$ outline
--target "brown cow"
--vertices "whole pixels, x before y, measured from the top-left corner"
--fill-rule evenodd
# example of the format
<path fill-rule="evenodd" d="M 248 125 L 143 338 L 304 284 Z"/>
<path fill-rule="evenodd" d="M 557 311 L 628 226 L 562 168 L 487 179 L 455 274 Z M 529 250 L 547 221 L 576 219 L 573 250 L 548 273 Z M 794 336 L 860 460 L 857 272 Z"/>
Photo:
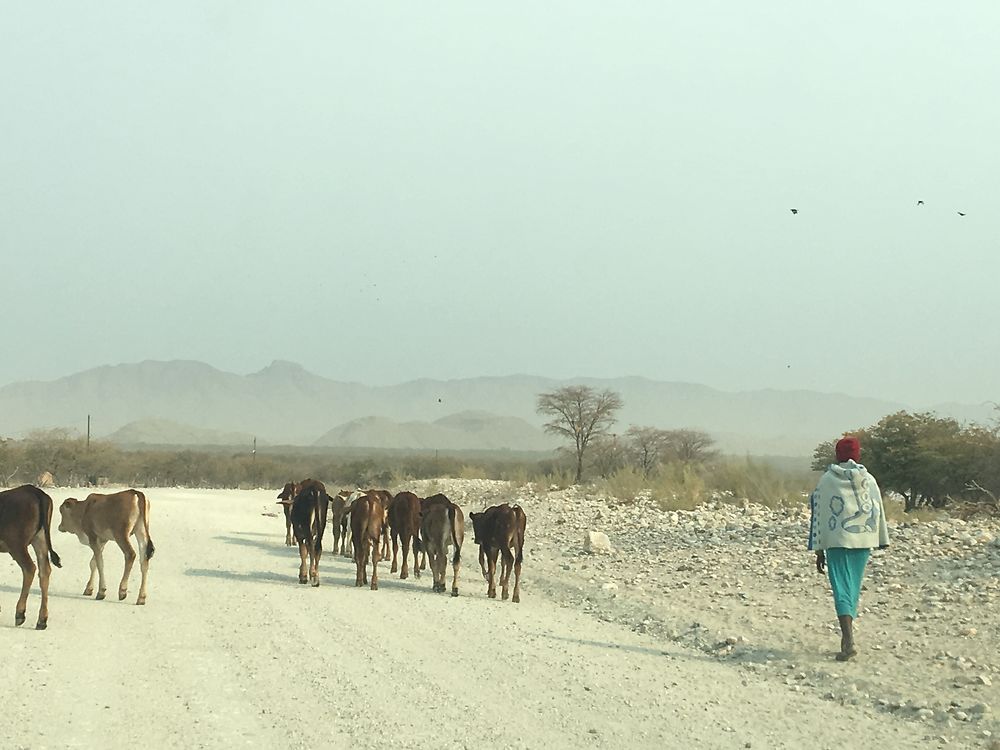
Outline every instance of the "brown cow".
<path fill-rule="evenodd" d="M 474 540 L 480 547 L 480 565 L 484 564 L 484 557 L 488 559 L 488 571 L 484 570 L 484 574 L 488 582 L 488 597 L 496 598 L 495 574 L 498 554 L 502 554 L 501 587 L 503 600 L 508 599 L 508 583 L 512 567 L 515 575 L 515 583 L 511 600 L 515 603 L 519 603 L 519 588 L 526 523 L 526 517 L 520 506 L 504 504 L 489 508 L 481 513 L 469 513 L 473 524 Z"/>
<path fill-rule="evenodd" d="M 371 590 L 378 590 L 377 565 L 380 555 L 379 547 L 384 518 L 384 512 L 379 498 L 366 493 L 358 498 L 352 504 L 351 516 L 352 538 L 356 568 L 356 586 L 360 587 L 367 583 L 367 564 L 370 556 L 372 563 Z"/>
<path fill-rule="evenodd" d="M 293 501 L 290 513 L 293 534 L 298 545 L 300 557 L 299 584 L 310 582 L 313 587 L 319 587 L 319 564 L 322 554 L 322 542 L 327 520 L 329 500 L 324 484 L 316 480 L 306 479 L 301 483 Z"/>
<path fill-rule="evenodd" d="M 136 605 L 146 604 L 148 567 L 155 550 L 149 531 L 149 502 L 143 493 L 133 489 L 111 494 L 92 493 L 83 501 L 67 498 L 60 507 L 61 519 L 58 530 L 76 535 L 80 542 L 90 547 L 93 554 L 90 564 L 90 576 L 83 595 L 93 595 L 95 572 L 100 580 L 96 600 L 106 599 L 106 589 L 103 554 L 105 543 L 114 540 L 125 556 L 124 569 L 118 592 L 119 601 L 126 599 L 128 580 L 137 555 L 128 537 L 135 536 L 139 550 L 138 554 L 141 572 L 140 588 Z"/>
<path fill-rule="evenodd" d="M 15 626 L 25 623 L 27 599 L 36 569 L 28 550 L 29 545 L 34 548 L 39 574 L 41 601 L 36 629 L 43 630 L 47 628 L 48 610 L 48 589 L 51 566 L 61 567 L 61 560 L 51 545 L 50 531 L 53 506 L 52 499 L 42 490 L 29 484 L 0 492 L 0 553 L 8 552 L 23 571 L 22 588 L 15 609 Z"/>
<path fill-rule="evenodd" d="M 447 506 L 452 504 L 448 497 L 441 493 L 437 493 L 425 498 L 421 498 L 421 514 L 426 513 L 428 509 L 434 505 L 439 504 Z M 426 545 L 424 545 L 420 556 L 419 569 L 424 570 L 426 566 L 426 562 L 427 554 Z"/>
<path fill-rule="evenodd" d="M 301 483 L 287 482 L 282 490 L 278 495 L 279 504 L 282 505 L 286 523 L 286 538 L 285 542 L 286 546 L 293 546 L 291 517 L 290 514 L 292 503 L 299 490 Z"/>
<path fill-rule="evenodd" d="M 458 581 L 461 558 L 461 549 L 464 539 L 464 516 L 460 508 L 442 495 L 435 495 L 434 498 L 444 498 L 430 503 L 425 503 L 421 521 L 421 534 L 423 545 L 428 557 L 433 579 L 433 590 L 442 592 L 446 590 L 447 551 L 449 546 L 454 546 L 455 550 L 452 558 L 453 574 L 452 596 L 458 596 Z"/>
<path fill-rule="evenodd" d="M 388 559 L 389 553 L 389 536 L 388 511 L 394 497 L 392 493 L 388 490 L 380 489 L 368 489 L 367 494 L 375 497 L 379 500 L 383 510 L 382 541 L 382 545 L 380 559 Z"/>
<path fill-rule="evenodd" d="M 332 550 L 333 554 L 344 554 L 343 520 L 347 513 L 347 498 L 351 492 L 346 490 L 342 490 L 330 498 L 330 515 L 333 537 L 333 545 Z"/>
<path fill-rule="evenodd" d="M 396 495 L 389 506 L 388 517 L 392 540 L 392 550 L 393 554 L 391 572 L 396 572 L 398 568 L 397 560 L 400 538 L 403 546 L 402 566 L 400 572 L 400 579 L 408 579 L 408 557 L 412 540 L 414 559 L 414 575 L 419 578 L 420 574 L 418 563 L 418 555 L 422 548 L 419 537 L 421 516 L 421 499 L 411 492 L 403 491 Z"/>

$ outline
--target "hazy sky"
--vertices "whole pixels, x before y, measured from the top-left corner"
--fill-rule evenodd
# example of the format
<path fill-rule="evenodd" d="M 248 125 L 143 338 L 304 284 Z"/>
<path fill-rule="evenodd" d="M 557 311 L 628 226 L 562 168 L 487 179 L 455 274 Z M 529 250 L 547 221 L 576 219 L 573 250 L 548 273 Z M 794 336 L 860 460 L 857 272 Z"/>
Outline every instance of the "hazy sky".
<path fill-rule="evenodd" d="M 493 3 L 198 2 L 6 3 L 0 13 L 0 264 L 3 276 L 0 382 L 54 378 L 94 366 L 147 359 L 195 359 L 242 374 L 288 358 L 324 376 L 370 383 L 524 373 L 556 377 L 633 375 L 700 382 L 727 390 L 808 388 L 926 403 L 1000 398 L 1000 4 L 903 2 Z"/>

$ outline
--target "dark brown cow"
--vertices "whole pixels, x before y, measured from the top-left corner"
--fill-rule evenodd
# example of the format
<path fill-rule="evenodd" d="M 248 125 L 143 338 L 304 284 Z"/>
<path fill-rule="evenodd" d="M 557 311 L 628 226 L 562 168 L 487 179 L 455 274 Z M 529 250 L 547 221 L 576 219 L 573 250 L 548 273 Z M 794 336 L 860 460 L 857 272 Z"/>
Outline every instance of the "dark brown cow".
<path fill-rule="evenodd" d="M 523 546 L 526 527 L 526 517 L 520 506 L 503 504 L 489 508 L 481 513 L 469 513 L 473 524 L 474 540 L 480 547 L 480 564 L 483 565 L 484 557 L 488 560 L 488 571 L 484 569 L 484 574 L 488 582 L 488 597 L 496 598 L 495 574 L 498 554 L 502 554 L 502 568 L 501 575 L 502 599 L 508 599 L 508 583 L 512 567 L 515 575 L 515 583 L 511 600 L 515 603 L 519 602 L 519 588 L 521 568 L 523 557 Z"/>
<path fill-rule="evenodd" d="M 398 568 L 397 560 L 400 538 L 402 542 L 403 552 L 400 579 L 406 579 L 408 575 L 408 558 L 412 541 L 414 560 L 414 575 L 419 578 L 418 555 L 422 548 L 420 540 L 421 504 L 420 498 L 411 492 L 404 491 L 397 494 L 389 506 L 388 518 L 392 540 L 392 550 L 393 554 L 391 572 L 396 572 Z"/>
<path fill-rule="evenodd" d="M 137 542 L 141 576 L 137 605 L 145 605 L 147 596 L 148 563 L 156 550 L 149 532 L 150 503 L 141 491 L 131 489 L 112 494 L 91 493 L 83 502 L 70 497 L 61 504 L 59 530 L 76 535 L 80 542 L 91 549 L 90 575 L 84 593 L 85 597 L 93 594 L 95 575 L 98 579 L 98 592 L 95 599 L 102 600 L 106 595 L 106 582 L 104 568 L 103 549 L 107 542 L 114 541 L 124 554 L 124 569 L 118 592 L 119 601 L 126 599 L 128 582 L 137 554 L 130 540 L 133 535 Z"/>
<path fill-rule="evenodd" d="M 343 520 L 347 513 L 347 498 L 351 492 L 346 490 L 342 490 L 330 498 L 330 519 L 332 527 L 333 539 L 332 554 L 344 554 L 344 547 Z"/>
<path fill-rule="evenodd" d="M 424 502 L 421 523 L 421 534 L 423 546 L 428 556 L 433 579 L 433 590 L 442 592 L 446 590 L 447 551 L 449 546 L 454 546 L 455 550 L 452 558 L 453 574 L 452 596 L 458 596 L 458 580 L 461 558 L 461 549 L 464 539 L 464 516 L 460 508 L 442 495 L 434 495 L 434 502 Z"/>
<path fill-rule="evenodd" d="M 319 564 L 322 553 L 322 542 L 327 520 L 329 500 L 324 484 L 316 480 L 306 479 L 300 484 L 298 492 L 293 501 L 290 515 L 293 533 L 298 544 L 300 557 L 299 584 L 310 582 L 315 587 L 320 586 L 319 573 Z"/>
<path fill-rule="evenodd" d="M 287 482 L 282 490 L 278 495 L 278 504 L 282 505 L 286 523 L 286 538 L 285 542 L 286 546 L 293 546 L 293 540 L 291 518 L 290 514 L 292 503 L 299 490 L 300 483 Z"/>
<path fill-rule="evenodd" d="M 368 582 L 367 564 L 370 557 L 372 563 L 371 590 L 378 590 L 377 565 L 380 555 L 379 547 L 384 518 L 384 513 L 380 498 L 366 494 L 353 501 L 351 515 L 352 539 L 356 569 L 356 586 L 360 587 Z"/>
<path fill-rule="evenodd" d="M 51 566 L 61 567 L 60 558 L 52 547 L 50 533 L 53 502 L 44 491 L 30 484 L 0 492 L 0 553 L 8 552 L 22 570 L 22 589 L 15 608 L 15 626 L 25 623 L 27 599 L 36 568 L 28 550 L 29 545 L 34 548 L 39 574 L 41 601 L 36 629 L 43 630 L 47 628 L 48 610 L 48 589 Z"/>
<path fill-rule="evenodd" d="M 388 559 L 389 553 L 389 536 L 388 511 L 394 497 L 392 493 L 388 490 L 380 489 L 369 489 L 366 494 L 379 498 L 383 511 L 382 540 L 382 545 L 380 559 Z"/>

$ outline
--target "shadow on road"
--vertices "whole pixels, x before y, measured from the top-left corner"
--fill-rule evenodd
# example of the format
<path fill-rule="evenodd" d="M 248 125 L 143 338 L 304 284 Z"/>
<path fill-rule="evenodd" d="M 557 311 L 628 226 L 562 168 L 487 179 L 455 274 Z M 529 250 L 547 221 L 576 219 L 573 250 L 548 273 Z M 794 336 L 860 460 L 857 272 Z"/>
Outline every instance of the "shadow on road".
<path fill-rule="evenodd" d="M 239 536 L 216 536 L 214 539 L 238 546 L 251 547 L 264 550 L 271 554 L 285 556 L 291 556 L 298 557 L 298 552 L 297 547 L 292 547 L 286 546 L 282 543 L 277 543 L 273 541 L 267 542 L 253 539 L 243 538 Z M 237 534 L 241 534 L 241 532 L 233 532 Z"/>
<path fill-rule="evenodd" d="M 222 570 L 189 568 L 183 572 L 186 576 L 216 578 L 233 581 L 242 581 L 268 583 L 275 583 L 283 585 L 297 584 L 297 570 L 289 574 L 282 574 L 269 571 L 261 571 L 239 572 L 227 570 Z"/>

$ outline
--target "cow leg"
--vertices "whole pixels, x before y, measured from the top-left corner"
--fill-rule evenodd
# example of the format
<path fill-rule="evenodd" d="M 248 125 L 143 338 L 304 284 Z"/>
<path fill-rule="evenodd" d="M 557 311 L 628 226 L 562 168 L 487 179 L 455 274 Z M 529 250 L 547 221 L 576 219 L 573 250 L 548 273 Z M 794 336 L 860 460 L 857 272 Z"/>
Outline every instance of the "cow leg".
<path fill-rule="evenodd" d="M 134 531 L 137 543 L 141 576 L 140 588 L 138 596 L 136 601 L 136 605 L 145 605 L 147 596 L 147 585 L 149 562 L 149 540 L 146 534 L 141 518 Z"/>
<path fill-rule="evenodd" d="M 401 580 L 408 578 L 409 573 L 408 568 L 408 557 L 410 549 L 410 539 L 409 535 L 402 535 L 402 565 L 400 577 Z M 394 539 L 394 560 L 395 558 L 395 537 Z"/>
<path fill-rule="evenodd" d="M 496 566 L 499 549 L 497 548 L 491 547 L 488 552 L 488 598 L 496 598 Z"/>
<path fill-rule="evenodd" d="M 26 620 L 26 607 L 29 590 L 34 578 L 36 567 L 29 554 L 28 548 L 19 545 L 9 549 L 11 555 L 22 570 L 22 589 L 16 605 L 15 614 L 15 625 L 20 627 Z"/>
<path fill-rule="evenodd" d="M 382 551 L 378 559 L 387 559 L 389 554 L 389 530 L 383 526 L 382 535 Z M 378 548 L 376 544 L 376 552 Z"/>
<path fill-rule="evenodd" d="M 479 562 L 484 580 L 489 580 L 486 564 L 486 555 L 485 550 L 483 545 L 480 545 L 479 550 Z"/>
<path fill-rule="evenodd" d="M 292 531 L 292 526 L 290 514 L 291 506 L 285 502 L 283 505 L 283 509 L 286 522 L 286 538 L 285 542 L 286 546 L 293 546 Z"/>
<path fill-rule="evenodd" d="M 318 541 L 310 545 L 310 557 L 311 563 L 310 576 L 313 587 L 317 587 L 320 585 L 319 576 L 319 564 L 322 552 L 322 550 L 319 542 Z"/>
<path fill-rule="evenodd" d="M 353 555 L 356 567 L 356 580 L 355 584 L 357 588 L 363 586 L 363 566 L 365 563 L 363 562 L 364 556 L 362 550 L 358 549 L 358 545 L 356 544 L 356 540 L 352 540 L 354 551 L 354 555 Z"/>
<path fill-rule="evenodd" d="M 106 596 L 106 584 L 103 555 L 103 550 L 107 540 L 96 540 L 91 542 L 91 546 L 93 554 L 92 571 L 95 566 L 98 574 L 98 592 L 95 598 L 97 600 L 103 600 Z"/>
<path fill-rule="evenodd" d="M 98 572 L 98 570 L 96 554 L 93 554 L 90 563 L 90 577 L 83 593 L 84 596 L 92 596 L 94 592 L 94 587 Z"/>
<path fill-rule="evenodd" d="M 308 579 L 307 575 L 308 571 L 308 553 L 305 542 L 299 541 L 298 545 L 300 557 L 299 578 L 299 583 L 304 584 L 308 583 Z"/>
<path fill-rule="evenodd" d="M 395 528 L 391 531 L 392 541 L 392 561 L 390 573 L 396 573 L 398 569 L 397 559 L 399 543 L 399 536 Z M 375 545 L 379 544 L 376 540 Z M 404 567 L 405 565 L 405 557 L 404 559 Z"/>
<path fill-rule="evenodd" d="M 118 592 L 118 597 L 120 601 L 125 599 L 127 595 L 127 589 L 129 578 L 137 556 L 134 548 L 128 536 L 120 536 L 116 534 L 115 541 L 123 552 L 125 560 L 124 569 Z"/>
<path fill-rule="evenodd" d="M 502 567 L 501 576 L 502 600 L 507 600 L 509 597 L 509 591 L 508 584 L 514 559 L 513 555 L 508 547 L 502 548 Z"/>
<path fill-rule="evenodd" d="M 37 534 L 32 543 L 38 564 L 39 580 L 41 595 L 41 600 L 36 629 L 43 630 L 47 628 L 48 610 L 48 592 L 51 569 L 51 564 L 48 557 L 48 546 L 45 542 L 43 534 Z"/>
<path fill-rule="evenodd" d="M 452 560 L 453 570 L 453 575 L 452 596 L 456 598 L 459 594 L 458 585 L 459 577 L 459 573 L 461 565 L 461 547 L 456 547 Z M 447 563 L 445 561 L 445 569 Z"/>
<path fill-rule="evenodd" d="M 519 592 L 519 588 L 521 572 L 521 561 L 517 558 L 515 558 L 514 567 L 515 582 L 511 601 L 514 603 L 519 603 L 520 599 Z"/>
<path fill-rule="evenodd" d="M 371 590 L 376 591 L 378 590 L 378 585 L 377 566 L 379 559 L 378 549 L 379 541 L 377 537 L 372 543 L 373 547 L 372 563 L 373 567 L 372 572 L 371 587 L 370 585 Z M 404 560 L 404 566 L 405 564 L 405 558 Z"/>
<path fill-rule="evenodd" d="M 413 569 L 415 578 L 420 578 L 420 574 L 421 566 L 419 565 L 418 552 L 418 547 L 420 544 L 419 537 L 414 533 L 412 540 L 414 562 Z"/>

